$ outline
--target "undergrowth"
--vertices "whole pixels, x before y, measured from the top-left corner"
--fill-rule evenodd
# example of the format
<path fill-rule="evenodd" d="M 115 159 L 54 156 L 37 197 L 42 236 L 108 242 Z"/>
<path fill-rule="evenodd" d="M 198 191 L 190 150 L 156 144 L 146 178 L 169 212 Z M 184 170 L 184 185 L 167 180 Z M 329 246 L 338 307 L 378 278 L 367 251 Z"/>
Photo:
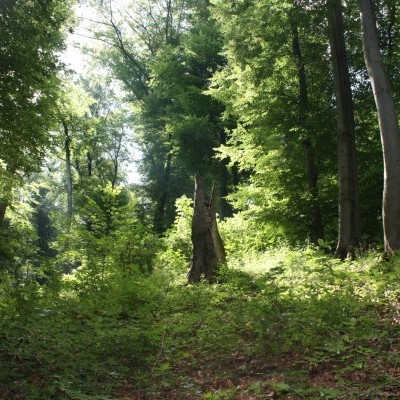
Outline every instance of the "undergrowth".
<path fill-rule="evenodd" d="M 234 261 L 235 268 L 223 268 L 219 284 L 183 285 L 184 271 L 166 269 L 167 263 L 159 264 L 152 274 L 145 275 L 137 273 L 123 279 L 113 278 L 107 286 L 81 290 L 79 284 L 60 283 L 41 285 L 33 280 L 20 285 L 7 281 L 1 282 L 0 325 L 0 398 L 36 400 L 53 399 L 256 399 L 369 399 L 400 398 L 400 316 L 399 287 L 400 263 L 396 257 L 384 264 L 373 254 L 366 255 L 353 262 L 338 262 L 317 249 L 307 248 L 300 250 L 282 248 Z"/>

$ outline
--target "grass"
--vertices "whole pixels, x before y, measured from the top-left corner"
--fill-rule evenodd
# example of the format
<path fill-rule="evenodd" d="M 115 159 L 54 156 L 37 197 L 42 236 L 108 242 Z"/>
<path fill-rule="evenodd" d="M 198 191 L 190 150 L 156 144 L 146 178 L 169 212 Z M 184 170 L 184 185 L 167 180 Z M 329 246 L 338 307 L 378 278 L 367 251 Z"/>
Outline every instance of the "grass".
<path fill-rule="evenodd" d="M 3 303 L 0 324 L 0 398 L 32 400 L 59 399 L 126 399 L 400 399 L 400 293 L 399 282 L 400 266 L 397 258 L 383 264 L 373 255 L 361 257 L 357 262 L 338 262 L 317 251 L 308 249 L 301 251 L 283 249 L 250 258 L 253 266 L 237 261 L 238 268 L 225 271 L 222 284 L 185 286 L 170 277 L 167 270 L 160 269 L 150 276 L 115 282 L 105 288 L 82 293 L 70 287 L 53 294 L 34 285 L 33 290 L 26 286 L 18 301 Z M 3 286 L 3 299 L 7 290 Z"/>

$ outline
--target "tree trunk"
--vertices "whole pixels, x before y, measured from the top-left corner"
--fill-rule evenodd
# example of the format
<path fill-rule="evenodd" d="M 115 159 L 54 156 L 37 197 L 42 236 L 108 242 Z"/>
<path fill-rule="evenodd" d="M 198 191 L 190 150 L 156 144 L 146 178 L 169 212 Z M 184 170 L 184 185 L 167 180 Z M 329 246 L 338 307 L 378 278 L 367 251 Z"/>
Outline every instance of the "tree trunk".
<path fill-rule="evenodd" d="M 209 204 L 206 200 L 204 191 L 200 177 L 196 175 L 195 182 L 195 190 L 194 213 L 192 223 L 192 235 L 193 251 L 188 274 L 188 283 L 196 283 L 200 281 L 202 277 L 209 282 L 215 281 L 218 270 L 220 264 L 225 262 L 225 252 L 222 240 L 218 232 L 215 209 L 216 195 L 213 187 L 210 203 Z"/>
<path fill-rule="evenodd" d="M 90 178 L 92 177 L 93 161 L 92 155 L 89 150 L 87 153 L 87 165 L 88 177 Z"/>
<path fill-rule="evenodd" d="M 307 116 L 309 109 L 308 92 L 305 66 L 301 50 L 298 33 L 298 29 L 296 24 L 292 21 L 293 49 L 293 54 L 295 58 L 297 66 L 299 87 L 299 114 L 300 125 L 303 129 L 306 136 L 303 141 L 303 145 L 306 153 L 307 170 L 307 174 L 310 196 L 311 194 L 310 211 L 311 216 L 310 231 L 310 238 L 311 242 L 316 244 L 318 240 L 324 238 L 321 210 L 319 205 L 318 180 L 318 175 L 315 162 L 314 152 L 309 135 L 306 130 L 307 128 Z"/>
<path fill-rule="evenodd" d="M 5 202 L 0 202 L 0 227 L 2 226 L 5 218 L 5 215 L 7 207 L 7 203 Z"/>
<path fill-rule="evenodd" d="M 57 255 L 57 251 L 51 248 L 50 244 L 54 241 L 56 237 L 55 233 L 56 233 L 51 221 L 50 217 L 50 213 L 51 209 L 50 204 L 46 201 L 46 196 L 49 190 L 41 187 L 38 194 L 35 197 L 35 202 L 33 202 L 32 206 L 35 211 L 33 215 L 34 215 L 35 224 L 36 228 L 38 249 L 40 255 L 47 257 L 53 258 Z"/>
<path fill-rule="evenodd" d="M 64 129 L 64 146 L 66 162 L 67 187 L 67 216 L 71 219 L 73 215 L 73 195 L 72 176 L 71 157 L 71 153 L 70 149 L 71 139 L 68 127 L 65 121 L 62 122 Z"/>
<path fill-rule="evenodd" d="M 168 193 L 169 185 L 171 170 L 172 156 L 172 152 L 170 151 L 167 156 L 167 158 L 164 169 L 163 178 L 163 187 L 154 215 L 154 220 L 153 224 L 155 232 L 159 234 L 164 233 L 165 229 L 165 209 L 168 197 Z"/>
<path fill-rule="evenodd" d="M 328 0 L 328 21 L 330 34 L 331 52 L 335 85 L 336 97 L 338 140 L 338 170 L 339 192 L 339 218 L 338 241 L 336 251 L 336 255 L 343 260 L 346 256 L 352 256 L 354 248 L 359 244 L 360 238 L 359 208 L 357 174 L 353 102 L 352 97 L 351 88 L 344 35 L 344 26 L 341 8 L 341 0 Z"/>
<path fill-rule="evenodd" d="M 361 17 L 362 35 L 363 48 L 365 61 L 372 87 L 378 115 L 384 163 L 384 177 L 383 206 L 382 213 L 383 217 L 384 243 L 385 252 L 391 254 L 400 247 L 400 139 L 398 121 L 393 95 L 381 55 L 379 45 L 376 29 L 375 18 L 373 12 L 371 0 L 359 0 L 360 13 Z"/>
<path fill-rule="evenodd" d="M 219 167 L 220 171 L 219 182 L 220 180 L 219 189 L 220 205 L 219 210 L 219 214 L 221 219 L 227 218 L 233 216 L 233 208 L 230 203 L 226 200 L 226 196 L 228 196 L 229 192 L 229 187 L 230 175 L 228 167 L 229 161 L 228 157 L 220 161 Z M 221 130 L 219 137 L 219 145 L 226 145 L 227 137 L 226 139 L 226 134 L 225 130 Z"/>

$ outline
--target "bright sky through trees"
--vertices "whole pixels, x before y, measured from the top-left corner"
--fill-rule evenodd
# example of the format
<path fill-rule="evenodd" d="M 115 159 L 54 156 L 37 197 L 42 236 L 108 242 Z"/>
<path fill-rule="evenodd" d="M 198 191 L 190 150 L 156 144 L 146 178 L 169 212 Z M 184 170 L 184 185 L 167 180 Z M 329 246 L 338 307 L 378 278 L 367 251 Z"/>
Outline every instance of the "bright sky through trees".
<path fill-rule="evenodd" d="M 93 25 L 93 21 L 100 20 L 100 16 L 96 17 L 97 11 L 95 8 L 87 4 L 78 4 L 74 7 L 76 16 L 77 22 L 73 32 L 69 33 L 66 42 L 66 50 L 62 56 L 62 61 L 79 76 L 84 76 L 88 73 L 90 69 L 95 69 L 97 74 L 103 74 L 107 76 L 108 72 L 96 62 L 87 50 L 90 49 L 97 49 L 102 47 L 101 41 L 94 39 L 92 33 Z M 137 168 L 137 162 L 141 157 L 141 153 L 132 142 L 129 147 L 130 160 L 123 165 L 127 175 L 127 179 L 128 183 L 138 183 L 142 180 Z M 115 88 L 120 95 L 123 96 L 123 91 L 118 81 L 114 81 Z M 115 5 L 119 7 L 123 6 L 123 1 L 115 1 Z"/>

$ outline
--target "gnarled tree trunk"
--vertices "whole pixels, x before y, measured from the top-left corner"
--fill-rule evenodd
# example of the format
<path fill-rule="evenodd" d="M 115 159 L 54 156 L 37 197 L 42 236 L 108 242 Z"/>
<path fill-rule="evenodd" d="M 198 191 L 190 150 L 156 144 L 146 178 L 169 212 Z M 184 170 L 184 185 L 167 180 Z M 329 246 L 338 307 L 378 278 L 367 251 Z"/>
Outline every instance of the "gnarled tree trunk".
<path fill-rule="evenodd" d="M 215 280 L 218 270 L 220 264 L 225 262 L 225 252 L 222 240 L 218 232 L 215 209 L 216 195 L 213 187 L 210 203 L 206 201 L 205 194 L 200 176 L 196 176 L 195 181 L 195 190 L 194 213 L 192 223 L 192 235 L 193 253 L 187 278 L 189 283 L 196 283 L 200 281 L 202 277 L 209 282 L 213 282 Z"/>

